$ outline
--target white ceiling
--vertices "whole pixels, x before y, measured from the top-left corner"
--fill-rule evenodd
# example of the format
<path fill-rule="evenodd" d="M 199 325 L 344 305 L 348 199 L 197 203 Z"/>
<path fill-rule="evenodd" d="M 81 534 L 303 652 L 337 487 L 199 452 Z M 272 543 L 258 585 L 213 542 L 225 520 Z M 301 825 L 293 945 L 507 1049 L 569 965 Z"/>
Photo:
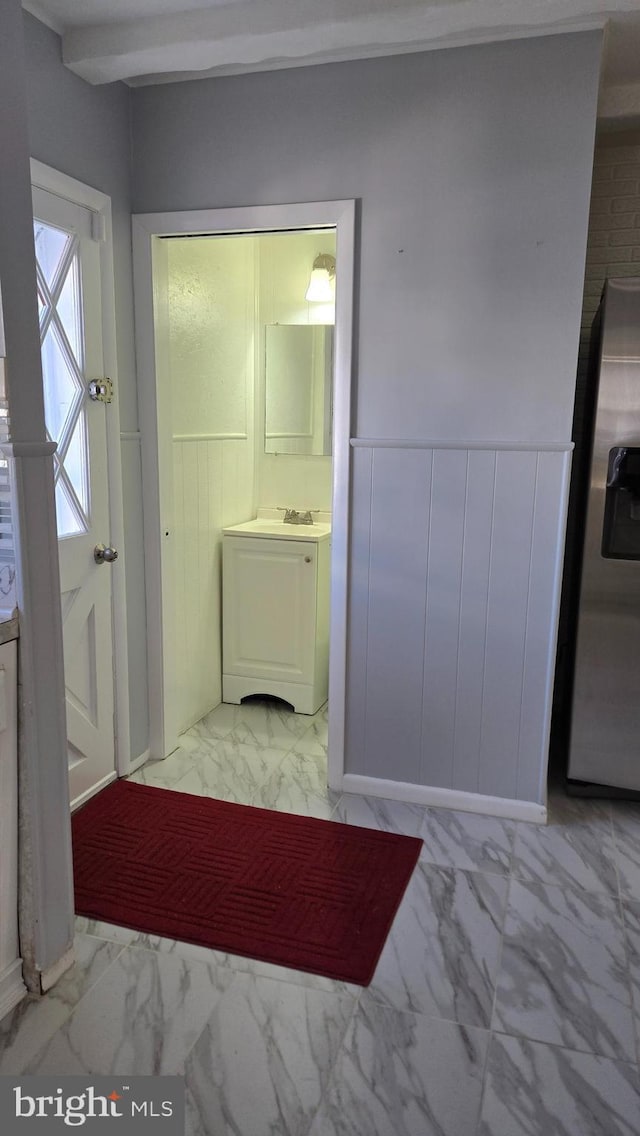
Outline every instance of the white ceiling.
<path fill-rule="evenodd" d="M 640 116 L 640 0 L 80 0 L 23 0 L 24 7 L 62 34 L 64 63 L 92 84 L 123 80 L 133 86 L 198 77 L 253 71 L 475 43 L 608 26 L 601 106 L 602 117 L 625 120 Z"/>

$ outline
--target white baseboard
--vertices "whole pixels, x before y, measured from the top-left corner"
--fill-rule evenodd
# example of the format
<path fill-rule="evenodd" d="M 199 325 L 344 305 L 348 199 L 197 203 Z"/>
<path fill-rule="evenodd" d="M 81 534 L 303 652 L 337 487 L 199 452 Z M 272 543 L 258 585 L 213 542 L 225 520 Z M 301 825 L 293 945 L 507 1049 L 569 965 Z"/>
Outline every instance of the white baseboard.
<path fill-rule="evenodd" d="M 354 793 L 410 803 L 476 813 L 546 825 L 547 815 L 546 807 L 538 803 L 472 793 L 454 789 L 447 789 L 381 779 L 355 774 L 345 774 L 342 783 L 343 792 Z"/>
<path fill-rule="evenodd" d="M 0 975 L 0 1020 L 12 1010 L 27 994 L 27 989 L 24 983 L 22 973 L 22 959 L 17 959 L 6 968 Z"/>
<path fill-rule="evenodd" d="M 43 994 L 53 987 L 54 985 L 73 964 L 75 960 L 74 947 L 70 947 L 58 961 L 48 968 L 40 973 L 40 980 L 41 990 Z"/>
<path fill-rule="evenodd" d="M 94 796 L 108 785 L 117 779 L 117 772 L 114 770 L 101 779 L 98 783 L 82 793 L 78 797 L 71 801 L 70 807 L 72 814 Z"/>

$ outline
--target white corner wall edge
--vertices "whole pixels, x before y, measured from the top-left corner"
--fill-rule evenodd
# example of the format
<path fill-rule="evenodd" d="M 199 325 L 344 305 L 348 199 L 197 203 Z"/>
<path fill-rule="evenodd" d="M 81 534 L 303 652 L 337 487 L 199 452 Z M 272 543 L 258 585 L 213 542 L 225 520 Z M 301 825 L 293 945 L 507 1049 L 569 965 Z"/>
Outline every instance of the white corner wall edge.
<path fill-rule="evenodd" d="M 55 963 L 50 967 L 42 971 L 40 976 L 41 990 L 42 994 L 47 993 L 63 975 L 68 971 L 75 961 L 75 955 L 73 946 Z"/>
<path fill-rule="evenodd" d="M 547 824 L 547 807 L 539 803 L 484 795 L 453 789 L 441 788 L 375 778 L 357 774 L 344 774 L 342 790 L 347 793 L 353 793 L 426 806 L 432 806 L 540 824 Z"/>

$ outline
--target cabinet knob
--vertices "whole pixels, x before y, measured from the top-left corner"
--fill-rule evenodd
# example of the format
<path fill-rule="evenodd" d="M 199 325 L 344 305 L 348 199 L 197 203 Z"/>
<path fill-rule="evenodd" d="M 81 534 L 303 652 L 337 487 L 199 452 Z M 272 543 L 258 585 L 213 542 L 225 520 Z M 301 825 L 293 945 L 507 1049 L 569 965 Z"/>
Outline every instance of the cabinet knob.
<path fill-rule="evenodd" d="M 311 563 L 312 561 L 312 557 L 310 556 L 305 556 L 304 558 L 304 562 L 307 563 Z"/>

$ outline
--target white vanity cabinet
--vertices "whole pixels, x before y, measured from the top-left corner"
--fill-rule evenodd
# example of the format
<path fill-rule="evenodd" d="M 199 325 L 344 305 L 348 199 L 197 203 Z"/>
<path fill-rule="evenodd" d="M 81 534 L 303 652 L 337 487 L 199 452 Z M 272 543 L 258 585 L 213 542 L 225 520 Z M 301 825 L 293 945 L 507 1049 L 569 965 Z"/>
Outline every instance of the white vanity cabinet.
<path fill-rule="evenodd" d="M 312 714 L 325 702 L 328 690 L 329 595 L 330 530 L 328 525 L 280 525 L 257 521 L 225 529 L 223 543 L 223 702 L 236 703 L 250 694 L 265 694 L 277 696 L 289 702 L 297 712 Z"/>

